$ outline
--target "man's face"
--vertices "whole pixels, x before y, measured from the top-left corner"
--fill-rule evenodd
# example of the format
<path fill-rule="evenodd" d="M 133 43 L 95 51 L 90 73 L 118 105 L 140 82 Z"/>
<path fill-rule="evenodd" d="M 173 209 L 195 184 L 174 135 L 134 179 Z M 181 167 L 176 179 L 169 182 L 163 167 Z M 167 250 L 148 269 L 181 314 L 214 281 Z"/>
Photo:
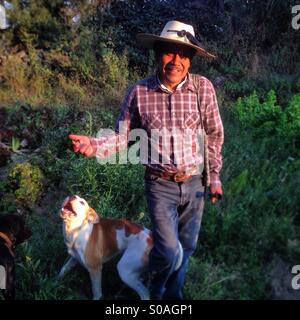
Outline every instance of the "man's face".
<path fill-rule="evenodd" d="M 176 44 L 163 44 L 159 49 L 160 53 L 158 55 L 158 66 L 160 81 L 168 88 L 172 90 L 184 79 L 189 70 L 191 64 L 191 60 L 192 52 L 188 47 Z"/>

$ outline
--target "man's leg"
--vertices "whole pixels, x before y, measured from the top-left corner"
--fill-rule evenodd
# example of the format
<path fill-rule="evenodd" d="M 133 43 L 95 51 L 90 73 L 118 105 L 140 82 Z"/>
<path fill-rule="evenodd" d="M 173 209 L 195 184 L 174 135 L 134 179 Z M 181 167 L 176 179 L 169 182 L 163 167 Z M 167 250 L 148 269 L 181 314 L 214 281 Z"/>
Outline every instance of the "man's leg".
<path fill-rule="evenodd" d="M 170 275 L 174 270 L 178 257 L 179 252 L 178 239 L 178 217 L 177 206 L 179 205 L 180 195 L 178 184 L 173 182 L 164 180 L 160 178 L 146 179 L 145 178 L 146 196 L 152 224 L 152 230 L 154 245 L 150 253 L 149 260 L 150 288 L 151 299 L 161 300 L 165 289 L 165 285 Z"/>
<path fill-rule="evenodd" d="M 181 204 L 178 209 L 179 219 L 179 241 L 181 242 L 184 252 L 182 264 L 180 268 L 172 273 L 166 284 L 166 290 L 162 299 L 175 299 L 179 300 L 183 299 L 183 290 L 185 277 L 188 266 L 189 257 L 192 255 L 196 248 L 201 222 L 204 204 L 204 188 L 202 185 L 200 177 L 195 176 L 180 186 L 181 190 Z"/>

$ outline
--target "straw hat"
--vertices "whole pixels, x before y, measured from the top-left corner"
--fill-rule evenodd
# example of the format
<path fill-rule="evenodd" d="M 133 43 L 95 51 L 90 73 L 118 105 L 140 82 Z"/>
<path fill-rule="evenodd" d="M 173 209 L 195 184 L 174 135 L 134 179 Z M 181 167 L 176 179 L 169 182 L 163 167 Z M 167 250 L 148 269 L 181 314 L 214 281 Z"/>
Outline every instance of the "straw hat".
<path fill-rule="evenodd" d="M 203 46 L 202 43 L 195 38 L 195 34 L 193 26 L 176 21 L 169 21 L 167 23 L 159 36 L 153 34 L 141 33 L 137 34 L 137 41 L 143 46 L 147 48 L 152 48 L 156 42 L 165 42 L 176 43 L 190 47 L 196 50 L 196 54 L 209 58 L 214 58 L 216 56 L 206 51 Z"/>

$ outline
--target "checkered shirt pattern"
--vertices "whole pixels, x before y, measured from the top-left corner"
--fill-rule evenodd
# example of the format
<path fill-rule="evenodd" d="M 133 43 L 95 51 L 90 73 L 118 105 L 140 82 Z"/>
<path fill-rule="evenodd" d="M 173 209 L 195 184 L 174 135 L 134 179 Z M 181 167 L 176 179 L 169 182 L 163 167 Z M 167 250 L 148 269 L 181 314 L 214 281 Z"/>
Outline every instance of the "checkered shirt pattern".
<path fill-rule="evenodd" d="M 213 85 L 206 77 L 194 75 L 188 73 L 184 83 L 173 92 L 163 88 L 156 75 L 143 79 L 131 87 L 126 94 L 116 126 L 114 134 L 91 139 L 92 146 L 103 158 L 128 147 L 128 138 L 132 129 L 144 129 L 147 133 L 148 144 L 160 155 L 157 161 L 149 158 L 147 163 L 143 162 L 149 167 L 158 171 L 166 171 L 170 173 L 175 173 L 179 171 L 187 171 L 191 168 L 199 165 L 203 160 L 196 151 L 197 137 L 197 131 L 201 123 L 194 79 L 197 77 L 200 81 L 200 108 L 202 120 L 207 137 L 208 146 L 210 185 L 215 186 L 221 185 L 220 174 L 222 163 L 221 151 L 224 138 L 223 126 Z M 163 134 L 164 130 L 172 132 L 170 140 L 163 137 L 156 141 L 153 137 L 157 131 Z M 190 133 L 185 136 L 184 144 L 192 144 L 191 152 L 186 153 L 182 143 L 182 131 Z"/>

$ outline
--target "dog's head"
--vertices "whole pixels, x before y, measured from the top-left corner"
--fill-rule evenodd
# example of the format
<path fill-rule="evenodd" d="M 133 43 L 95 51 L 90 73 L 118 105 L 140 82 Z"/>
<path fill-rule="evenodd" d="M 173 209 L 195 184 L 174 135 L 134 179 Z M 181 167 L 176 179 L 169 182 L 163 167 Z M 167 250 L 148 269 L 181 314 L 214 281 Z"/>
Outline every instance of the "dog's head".
<path fill-rule="evenodd" d="M 25 221 L 23 217 L 18 215 L 12 214 L 7 214 L 7 215 L 0 217 L 0 231 L 6 234 L 15 246 L 23 242 L 29 238 L 32 234 L 32 233 L 25 225 Z"/>
<path fill-rule="evenodd" d="M 72 226 L 73 228 L 81 226 L 86 220 L 93 223 L 96 223 L 100 220 L 94 209 L 92 209 L 84 199 L 76 195 L 73 195 L 66 198 L 63 203 L 62 207 L 60 211 L 60 216 L 67 224 Z"/>

